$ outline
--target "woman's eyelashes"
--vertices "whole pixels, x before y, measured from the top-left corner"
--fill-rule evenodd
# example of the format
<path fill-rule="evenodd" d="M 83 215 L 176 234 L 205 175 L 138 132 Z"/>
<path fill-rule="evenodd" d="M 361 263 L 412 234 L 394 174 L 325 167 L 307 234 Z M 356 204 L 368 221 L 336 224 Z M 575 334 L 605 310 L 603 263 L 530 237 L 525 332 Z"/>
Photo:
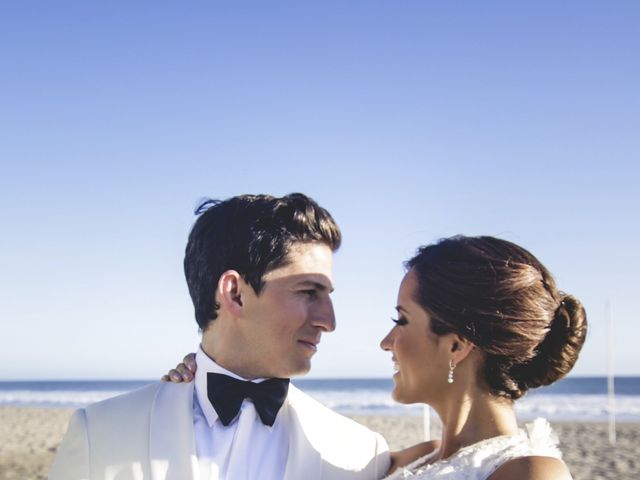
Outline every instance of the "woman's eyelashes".
<path fill-rule="evenodd" d="M 399 326 L 406 325 L 408 322 L 406 318 L 402 316 L 398 317 L 400 318 L 394 319 L 396 318 L 391 318 L 391 319 L 395 324 Z"/>

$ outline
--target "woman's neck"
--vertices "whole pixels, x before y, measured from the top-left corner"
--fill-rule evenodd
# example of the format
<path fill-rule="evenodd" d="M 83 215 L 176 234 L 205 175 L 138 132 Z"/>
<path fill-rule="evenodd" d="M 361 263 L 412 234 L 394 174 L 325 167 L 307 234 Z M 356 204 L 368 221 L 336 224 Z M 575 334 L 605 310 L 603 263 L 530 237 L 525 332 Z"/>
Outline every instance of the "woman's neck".
<path fill-rule="evenodd" d="M 516 419 L 512 404 L 507 400 L 498 398 L 487 393 L 476 390 L 461 391 L 444 401 L 441 406 L 433 406 L 442 421 L 442 438 L 436 461 L 452 455 L 461 448 L 492 437 L 515 434 L 518 430 Z"/>

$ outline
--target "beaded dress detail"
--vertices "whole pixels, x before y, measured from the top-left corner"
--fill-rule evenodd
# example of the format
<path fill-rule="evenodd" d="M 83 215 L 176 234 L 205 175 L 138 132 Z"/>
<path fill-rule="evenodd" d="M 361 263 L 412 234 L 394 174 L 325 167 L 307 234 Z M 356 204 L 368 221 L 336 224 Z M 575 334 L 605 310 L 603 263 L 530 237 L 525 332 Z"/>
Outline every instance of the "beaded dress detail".
<path fill-rule="evenodd" d="M 418 459 L 405 467 L 399 469 L 384 479 L 389 480 L 409 479 L 414 480 L 444 479 L 449 480 L 485 480 L 503 464 L 507 461 L 526 456 L 543 456 L 561 459 L 561 453 L 557 447 L 558 439 L 547 420 L 539 418 L 525 426 L 527 431 L 521 428 L 517 434 L 493 437 L 462 448 L 448 458 L 428 464 L 430 458 L 438 452 L 434 452 Z"/>

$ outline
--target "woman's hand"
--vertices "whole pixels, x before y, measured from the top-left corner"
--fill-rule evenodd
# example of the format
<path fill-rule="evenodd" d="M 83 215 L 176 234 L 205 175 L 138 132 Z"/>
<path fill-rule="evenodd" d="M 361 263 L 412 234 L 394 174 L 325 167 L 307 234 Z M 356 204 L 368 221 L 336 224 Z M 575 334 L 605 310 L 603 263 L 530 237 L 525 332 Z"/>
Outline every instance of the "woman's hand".
<path fill-rule="evenodd" d="M 405 466 L 421 457 L 430 453 L 437 449 L 440 445 L 440 440 L 433 440 L 414 445 L 403 450 L 391 452 L 391 464 L 387 475 L 393 473 L 397 468 Z"/>
<path fill-rule="evenodd" d="M 168 373 L 161 378 L 161 381 L 166 382 L 178 383 L 185 382 L 191 382 L 197 369 L 195 358 L 195 353 L 188 353 L 183 359 L 182 363 L 178 364 L 175 369 L 171 369 Z"/>

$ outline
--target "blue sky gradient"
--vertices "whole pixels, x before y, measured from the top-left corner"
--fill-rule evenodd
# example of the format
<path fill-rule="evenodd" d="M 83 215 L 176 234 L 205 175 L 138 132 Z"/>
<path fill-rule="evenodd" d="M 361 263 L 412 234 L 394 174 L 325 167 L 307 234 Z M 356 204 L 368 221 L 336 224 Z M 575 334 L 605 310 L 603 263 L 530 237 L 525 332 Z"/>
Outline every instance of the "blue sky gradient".
<path fill-rule="evenodd" d="M 307 193 L 331 211 L 343 229 L 344 243 L 335 260 L 337 331 L 324 337 L 312 371 L 312 377 L 386 376 L 391 373 L 390 357 L 377 346 L 390 325 L 403 264 L 418 246 L 456 233 L 496 235 L 523 245 L 539 257 L 555 275 L 560 287 L 584 300 L 592 330 L 574 374 L 605 373 L 605 301 L 610 300 L 615 321 L 615 369 L 622 374 L 640 374 L 635 339 L 640 337 L 635 301 L 640 295 L 640 228 L 636 211 L 639 204 L 640 86 L 640 3 L 629 1 L 506 2 L 274 1 L 163 3 L 159 2 L 13 2 L 0 7 L 0 58 L 4 67 L 0 82 L 0 226 L 0 379 L 157 377 L 198 344 L 198 333 L 182 272 L 182 257 L 195 206 L 201 197 L 225 198 L 239 193 Z"/>

